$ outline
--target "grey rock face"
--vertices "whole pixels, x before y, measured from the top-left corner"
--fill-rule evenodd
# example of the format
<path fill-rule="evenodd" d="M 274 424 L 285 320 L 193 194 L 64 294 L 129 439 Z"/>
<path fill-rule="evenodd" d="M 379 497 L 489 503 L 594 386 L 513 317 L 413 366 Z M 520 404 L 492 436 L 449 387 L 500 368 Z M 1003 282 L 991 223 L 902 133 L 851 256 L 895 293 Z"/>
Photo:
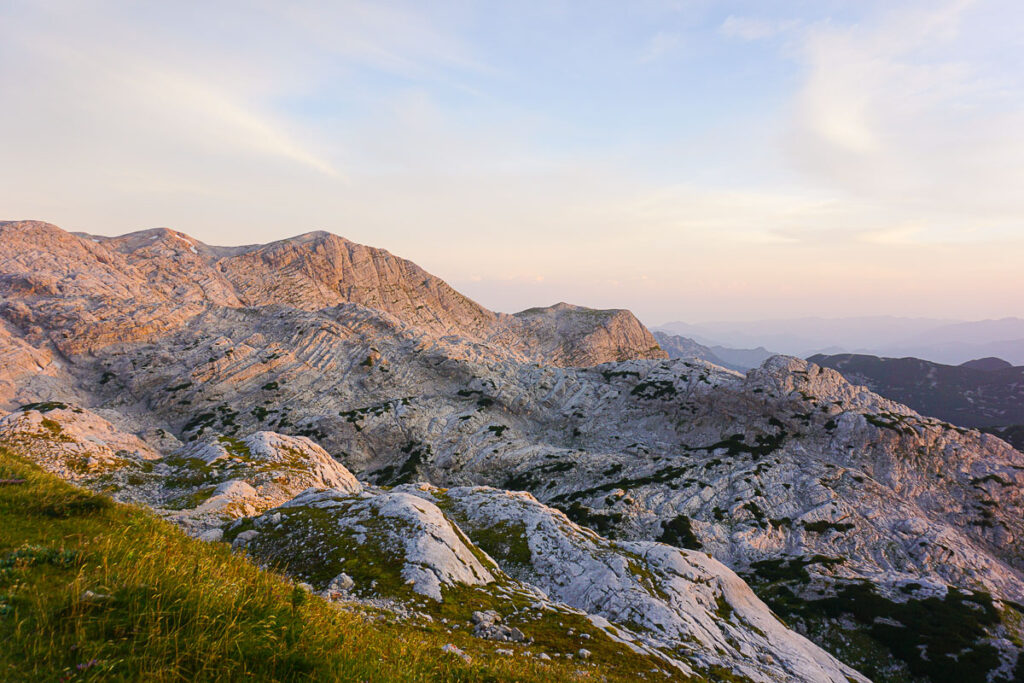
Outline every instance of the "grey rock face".
<path fill-rule="evenodd" d="M 1000 439 L 923 416 L 809 362 L 777 356 L 744 375 L 698 360 L 661 358 L 632 316 L 560 306 L 508 316 L 484 313 L 388 254 L 317 234 L 262 247 L 215 249 L 168 230 L 92 240 L 42 224 L 0 225 L 0 359 L 0 398 L 10 410 L 30 401 L 68 403 L 16 410 L 0 420 L 0 440 L 75 482 L 118 488 L 118 497 L 149 503 L 196 535 L 222 526 L 227 541 L 254 530 L 245 550 L 267 560 L 292 559 L 319 592 L 345 572 L 357 598 L 388 591 L 410 604 L 444 603 L 447 590 L 483 591 L 504 606 L 539 603 L 628 634 L 631 643 L 673 670 L 705 671 L 718 664 L 768 681 L 852 674 L 776 622 L 738 576 L 794 627 L 876 678 L 951 680 L 1009 679 L 1019 660 L 1024 580 L 1024 456 Z M 382 545 L 390 549 L 391 574 L 358 560 L 358 550 Z M 963 626 L 943 633 L 922 626 L 943 620 Z"/>
<path fill-rule="evenodd" d="M 529 495 L 486 488 L 439 489 L 422 483 L 385 490 L 359 485 L 340 465 L 324 468 L 316 447 L 272 433 L 260 432 L 241 439 L 183 448 L 179 454 L 158 459 L 148 478 L 137 479 L 137 461 L 124 458 L 98 472 L 85 472 L 79 482 L 123 486 L 121 497 L 149 504 L 205 541 L 224 541 L 271 566 L 282 566 L 330 600 L 371 600 L 376 605 L 404 604 L 403 611 L 429 609 L 429 603 L 488 600 L 500 608 L 474 611 L 469 617 L 475 636 L 495 641 L 526 644 L 538 621 L 573 620 L 588 630 L 571 639 L 579 657 L 579 642 L 597 640 L 622 644 L 670 671 L 694 676 L 725 668 L 757 681 L 863 681 L 859 675 L 783 625 L 734 573 L 701 553 L 686 553 L 658 543 L 616 543 L 577 525 Z M 88 432 L 63 427 L 98 421 L 87 411 L 68 407 L 51 411 L 65 439 L 37 439 L 30 419 L 8 421 L 29 431 L 9 426 L 0 444 L 33 455 L 46 469 L 60 473 L 79 457 Z M 318 484 L 269 509 L 259 477 L 264 467 L 299 481 L 312 476 Z M 179 461 L 196 461 L 231 475 L 204 503 L 194 496 L 205 484 L 189 484 Z M 165 506 L 169 495 L 180 497 L 183 484 L 195 507 L 172 511 Z M 211 514 L 211 500 L 230 499 L 230 506 L 219 505 Z M 322 488 L 327 479 L 338 480 L 345 488 Z M 287 495 L 288 487 L 278 480 L 274 495 Z M 111 438 L 129 439 L 113 430 Z"/>
<path fill-rule="evenodd" d="M 235 248 L 211 247 L 183 234 L 162 228 L 116 237 L 73 235 L 43 222 L 0 222 L 0 295 L 25 305 L 7 304 L 0 312 L 22 334 L 12 334 L 10 355 L 32 353 L 14 341 L 23 334 L 34 348 L 51 344 L 70 357 L 116 344 L 146 340 L 173 333 L 211 308 L 253 308 L 284 306 L 309 312 L 352 303 L 382 312 L 434 338 L 454 336 L 497 347 L 520 360 L 586 365 L 637 357 L 666 357 L 651 334 L 627 311 L 599 311 L 562 305 L 511 316 L 490 312 L 406 259 L 320 231 L 265 245 Z"/>
<path fill-rule="evenodd" d="M 1015 367 L 997 358 L 985 358 L 955 366 L 941 364 L 914 358 L 880 358 L 875 356 L 855 354 L 817 355 L 808 359 L 819 365 L 835 369 L 852 383 L 865 386 L 882 395 L 912 407 L 919 412 L 936 417 L 966 428 L 979 428 L 998 435 L 1018 448 L 1024 447 L 1024 367 Z"/>

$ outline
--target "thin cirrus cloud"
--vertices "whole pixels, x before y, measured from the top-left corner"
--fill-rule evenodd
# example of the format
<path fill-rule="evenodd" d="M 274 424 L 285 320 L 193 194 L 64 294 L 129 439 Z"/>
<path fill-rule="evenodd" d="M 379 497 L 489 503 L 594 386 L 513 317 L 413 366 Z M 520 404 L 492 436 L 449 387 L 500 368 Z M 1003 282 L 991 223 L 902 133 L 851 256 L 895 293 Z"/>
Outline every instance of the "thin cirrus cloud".
<path fill-rule="evenodd" d="M 846 313 L 943 314 L 971 317 L 1019 313 L 1007 289 L 1024 287 L 1019 268 L 1024 210 L 1024 75 L 1014 68 L 1024 50 L 1016 31 L 1024 12 L 1009 0 L 928 2 L 726 3 L 639 2 L 631 8 L 575 2 L 540 7 L 467 3 L 339 2 L 74 3 L 13 1 L 0 8 L 0 90 L 11 94 L 0 109 L 0 201 L 9 217 L 42 218 L 72 229 L 111 233 L 167 224 L 213 244 L 263 241 L 324 228 L 414 259 L 488 305 L 506 310 L 559 301 L 632 308 L 648 320 Z M 967 278 L 982 308 L 963 296 Z"/>
<path fill-rule="evenodd" d="M 1002 14 L 981 12 L 982 4 L 963 1 L 890 13 L 883 22 L 872 25 L 840 26 L 825 24 L 809 29 L 801 49 L 808 70 L 806 79 L 794 98 L 792 127 L 788 144 L 793 160 L 807 172 L 827 179 L 849 193 L 889 204 L 896 211 L 913 208 L 925 217 L 953 215 L 977 227 L 963 226 L 983 238 L 987 225 L 996 230 L 1008 221 L 1019 227 L 1024 211 L 1024 195 L 1014 191 L 1024 178 L 1024 82 L 1018 69 L 1004 58 L 1009 43 L 1021 41 L 999 35 L 998 19 L 1024 18 L 1024 11 L 1004 2 Z M 981 33 L 995 28 L 995 35 Z"/>
<path fill-rule="evenodd" d="M 659 31 L 652 36 L 646 43 L 637 59 L 638 63 L 646 63 L 653 62 L 664 57 L 679 48 L 683 40 L 682 36 L 678 33 Z"/>
<path fill-rule="evenodd" d="M 720 30 L 724 35 L 750 41 L 771 38 L 790 32 L 800 26 L 800 21 L 795 19 L 768 20 L 754 17 L 730 15 L 721 23 Z"/>

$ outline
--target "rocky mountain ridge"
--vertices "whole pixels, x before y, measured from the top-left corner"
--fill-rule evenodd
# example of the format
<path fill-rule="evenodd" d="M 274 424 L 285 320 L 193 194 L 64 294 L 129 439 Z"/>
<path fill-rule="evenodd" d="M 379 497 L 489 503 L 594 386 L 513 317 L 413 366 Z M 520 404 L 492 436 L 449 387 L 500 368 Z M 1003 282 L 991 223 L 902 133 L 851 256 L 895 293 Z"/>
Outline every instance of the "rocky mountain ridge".
<path fill-rule="evenodd" d="M 999 359 L 980 359 L 957 366 L 945 365 L 915 358 L 886 358 L 855 354 L 812 356 L 810 361 L 838 370 L 847 379 L 914 408 L 923 414 L 931 415 L 964 427 L 984 429 L 1000 436 L 1019 448 L 1024 447 L 1024 367 L 1015 367 Z"/>
<path fill-rule="evenodd" d="M 0 378 L 11 414 L 0 421 L 0 441 L 51 466 L 69 460 L 61 474 L 159 509 L 199 536 L 226 539 L 274 562 L 308 542 L 322 551 L 304 563 L 312 573 L 331 550 L 356 556 L 376 532 L 363 520 L 380 506 L 399 506 L 406 521 L 381 530 L 375 549 L 408 547 L 396 539 L 415 539 L 433 511 L 405 495 L 427 501 L 447 517 L 471 556 L 457 576 L 490 575 L 504 592 L 477 596 L 480 611 L 515 605 L 515 627 L 527 634 L 523 600 L 539 591 L 565 615 L 582 613 L 609 638 L 624 633 L 664 671 L 755 680 L 822 680 L 825 665 L 831 679 L 857 675 L 799 639 L 766 628 L 725 593 L 704 593 L 705 580 L 733 586 L 738 573 L 785 622 L 870 679 L 898 681 L 1009 681 L 1024 673 L 1020 655 L 1024 606 L 1024 455 L 997 438 L 920 415 L 813 363 L 777 356 L 744 375 L 699 360 L 650 358 L 643 333 L 605 323 L 609 316 L 562 305 L 510 316 L 525 333 L 447 334 L 420 326 L 399 303 L 392 312 L 355 301 L 305 307 L 271 302 L 260 306 L 212 304 L 208 299 L 246 291 L 218 275 L 179 277 L 161 268 L 135 276 L 154 256 L 129 264 L 124 253 L 77 238 L 66 249 L 107 259 L 90 275 L 45 254 L 34 267 L 28 249 L 1 251 L 4 357 L 14 359 Z M 377 564 L 324 565 L 317 590 L 344 592 L 338 569 L 360 587 L 353 599 L 375 600 L 372 582 L 391 587 L 390 606 L 432 600 Z M 181 259 L 244 257 L 245 247 L 219 252 L 177 236 L 175 242 Z M 144 335 L 111 341 L 140 312 L 154 312 Z M 567 562 L 565 545 L 605 563 Z M 283 277 L 284 299 L 295 295 L 302 273 Z M 583 364 L 577 355 L 614 354 L 602 365 Z M 604 585 L 617 585 L 626 602 L 607 600 Z M 126 437 L 106 438 L 101 419 Z M 457 590 L 485 590 L 468 577 Z M 394 555 L 387 567 L 405 567 L 405 555 Z M 620 348 L 638 348 L 633 358 L 621 359 Z"/>
<path fill-rule="evenodd" d="M 773 355 L 778 355 L 761 347 L 754 349 L 745 349 L 724 347 L 719 345 L 709 346 L 702 344 L 690 338 L 655 329 L 653 334 L 658 343 L 666 352 L 670 358 L 696 358 L 730 369 L 742 372 L 758 366 Z"/>
<path fill-rule="evenodd" d="M 734 573 L 704 554 L 655 543 L 616 543 L 580 526 L 528 494 L 481 487 L 443 489 L 423 484 L 384 489 L 361 483 L 309 439 L 259 431 L 242 439 L 223 437 L 181 448 L 164 458 L 130 434 L 121 433 L 101 417 L 78 407 L 53 402 L 28 406 L 0 419 L 0 444 L 73 481 L 112 493 L 121 500 L 148 505 L 204 540 L 228 542 L 270 566 L 283 566 L 325 597 L 342 605 L 352 602 L 397 610 L 410 618 L 453 619 L 452 628 L 473 627 L 477 636 L 518 645 L 523 656 L 532 656 L 538 640 L 556 656 L 590 659 L 591 649 L 617 647 L 645 664 L 642 674 L 660 679 L 716 677 L 720 671 L 747 681 L 852 681 L 867 680 L 783 625 Z M 580 645 L 574 652 L 556 652 L 544 635 L 557 621 Z"/>
<path fill-rule="evenodd" d="M 160 228 L 116 237 L 71 234 L 44 222 L 0 222 L 0 295 L 20 302 L 0 312 L 10 323 L 24 329 L 32 345 L 40 346 L 48 329 L 51 342 L 66 356 L 93 352 L 106 345 L 141 341 L 179 329 L 210 307 L 249 308 L 280 306 L 312 311 L 345 304 L 358 304 L 390 315 L 432 337 L 456 336 L 490 346 L 496 352 L 524 362 L 591 364 L 634 357 L 665 357 L 650 333 L 627 311 L 599 311 L 562 304 L 513 316 L 488 311 L 411 262 L 325 232 L 313 232 L 266 245 L 230 248 L 210 247 L 182 233 Z"/>

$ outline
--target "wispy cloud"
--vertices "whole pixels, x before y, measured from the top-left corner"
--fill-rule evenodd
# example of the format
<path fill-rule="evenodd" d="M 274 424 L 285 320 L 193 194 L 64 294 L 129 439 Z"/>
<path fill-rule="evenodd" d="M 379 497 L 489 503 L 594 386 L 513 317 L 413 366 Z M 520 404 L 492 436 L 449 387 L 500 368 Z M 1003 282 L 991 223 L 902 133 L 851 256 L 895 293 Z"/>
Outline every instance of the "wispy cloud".
<path fill-rule="evenodd" d="M 795 19 L 775 20 L 744 16 L 729 15 L 722 23 L 719 30 L 727 36 L 748 41 L 760 40 L 774 37 L 791 31 L 799 27 L 801 22 Z"/>
<path fill-rule="evenodd" d="M 818 4 L 643 2 L 629 8 L 574 1 L 544 5 L 344 0 L 140 3 L 13 0 L 0 6 L 0 202 L 9 216 L 51 219 L 70 228 L 112 233 L 164 223 L 213 243 L 252 243 L 320 227 L 406 255 L 507 311 L 560 300 L 633 308 L 654 320 L 743 306 L 805 313 L 883 301 L 886 286 L 908 293 L 897 302 L 919 312 L 957 294 L 957 277 L 969 277 L 996 315 L 1024 284 L 1019 264 L 1024 234 L 1024 75 L 1016 66 L 1023 51 L 1016 28 L 1024 17 L 1017 1 L 876 3 Z M 906 283 L 942 280 L 920 293 Z"/>
<path fill-rule="evenodd" d="M 646 43 L 637 58 L 638 63 L 648 63 L 656 61 L 674 52 L 682 44 L 682 37 L 679 33 L 671 32 L 659 31 L 652 36 Z"/>
<path fill-rule="evenodd" d="M 962 0 L 890 12 L 874 22 L 848 26 L 827 23 L 808 28 L 802 50 L 808 74 L 794 101 L 788 148 L 794 160 L 810 175 L 860 197 L 887 204 L 896 211 L 912 206 L 924 223 L 937 218 L 941 224 L 955 215 L 967 231 L 1011 220 L 1019 225 L 1024 212 L 1024 195 L 1018 191 L 1024 175 L 1024 94 L 1020 72 L 1000 58 L 1000 36 L 978 34 L 979 5 Z M 1024 17 L 1021 12 L 1004 4 L 1002 16 L 985 18 L 985 22 Z"/>

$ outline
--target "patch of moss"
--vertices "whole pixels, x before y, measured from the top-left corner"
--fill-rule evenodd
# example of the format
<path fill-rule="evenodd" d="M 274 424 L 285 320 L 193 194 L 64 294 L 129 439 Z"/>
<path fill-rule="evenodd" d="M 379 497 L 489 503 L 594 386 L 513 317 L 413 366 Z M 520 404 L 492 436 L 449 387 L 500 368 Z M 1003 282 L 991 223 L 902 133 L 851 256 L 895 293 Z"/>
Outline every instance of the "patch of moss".
<path fill-rule="evenodd" d="M 549 463 L 533 468 L 507 478 L 503 484 L 503 488 L 511 490 L 535 490 L 542 482 L 543 475 L 548 474 L 569 471 L 575 467 L 575 463 L 567 461 L 561 461 L 562 462 Z"/>
<path fill-rule="evenodd" d="M 972 478 L 969 483 L 973 486 L 975 486 L 989 482 L 995 482 L 1005 487 L 1013 485 L 1011 483 L 994 473 L 990 473 L 982 477 Z"/>
<path fill-rule="evenodd" d="M 615 463 L 602 472 L 601 474 L 606 477 L 613 476 L 621 472 L 624 466 L 620 463 Z"/>
<path fill-rule="evenodd" d="M 835 522 L 828 520 L 818 520 L 811 522 L 804 521 L 800 523 L 806 531 L 814 533 L 823 533 L 830 531 L 844 532 L 854 528 L 855 524 L 849 523 Z"/>
<path fill-rule="evenodd" d="M 669 397 L 675 397 L 678 392 L 673 382 L 666 380 L 650 380 L 638 384 L 631 390 L 630 395 L 649 400 L 654 400 Z"/>
<path fill-rule="evenodd" d="M 622 520 L 624 516 L 622 513 L 597 511 L 578 502 L 574 502 L 566 508 L 560 508 L 572 521 L 589 528 L 603 536 L 614 539 L 616 535 L 616 527 Z"/>
<path fill-rule="evenodd" d="M 55 410 L 65 410 L 69 408 L 69 405 L 65 403 L 56 401 L 49 401 L 47 402 L 40 402 L 30 403 L 23 405 L 18 409 L 22 412 L 35 411 L 42 413 L 46 413 Z"/>
<path fill-rule="evenodd" d="M 58 437 L 62 434 L 63 430 L 59 423 L 44 417 L 41 421 L 41 426 L 53 437 Z"/>
<path fill-rule="evenodd" d="M 220 435 L 217 440 L 229 454 L 236 457 L 248 461 L 253 458 L 250 448 L 241 440 L 230 436 Z"/>
<path fill-rule="evenodd" d="M 413 482 L 419 472 L 419 468 L 428 461 L 432 453 L 431 445 L 413 440 L 404 445 L 400 450 L 409 456 L 398 469 L 393 464 L 376 471 L 370 474 L 378 484 L 392 486 Z"/>
<path fill-rule="evenodd" d="M 572 501 L 591 496 L 598 493 L 602 493 L 620 488 L 625 490 L 650 484 L 668 483 L 670 488 L 674 487 L 670 482 L 683 477 L 690 468 L 686 465 L 661 469 L 641 477 L 624 479 L 607 483 L 573 492 L 563 497 L 565 500 Z"/>
<path fill-rule="evenodd" d="M 172 468 L 172 474 L 163 480 L 163 487 L 168 488 L 191 488 L 203 485 L 214 478 L 214 468 L 200 458 L 186 458 L 178 456 L 169 456 L 162 461 Z"/>
<path fill-rule="evenodd" d="M 207 486 L 192 492 L 175 498 L 167 502 L 164 507 L 170 510 L 177 510 L 194 509 L 206 502 L 213 494 L 217 487 L 215 486 Z"/>
<path fill-rule="evenodd" d="M 298 506 L 279 509 L 281 522 L 273 528 L 264 527 L 246 547 L 249 552 L 272 566 L 287 567 L 288 572 L 321 589 L 342 571 L 355 581 L 354 593 L 368 597 L 383 596 L 415 601 L 417 596 L 401 575 L 404 559 L 401 548 L 395 548 L 387 530 L 400 522 L 389 518 L 371 518 L 361 522 L 359 530 L 340 526 L 337 521 L 346 507 L 362 501 L 357 495 L 348 498 L 338 497 L 333 503 L 338 506 L 329 510 L 315 507 Z M 302 538 L 302 544 L 293 541 Z"/>
<path fill-rule="evenodd" d="M 766 519 L 766 517 L 758 505 L 754 501 L 749 501 L 743 505 L 742 508 L 750 512 L 758 524 L 762 524 Z"/>
<path fill-rule="evenodd" d="M 200 437 L 204 431 L 215 423 L 217 417 L 215 413 L 209 412 L 194 415 L 183 427 L 183 433 L 192 433 L 189 440 L 194 440 Z"/>
<path fill-rule="evenodd" d="M 662 522 L 662 533 L 658 536 L 656 540 L 680 548 L 698 550 L 703 547 L 699 540 L 693 532 L 690 518 L 681 514 L 673 518 Z"/>
<path fill-rule="evenodd" d="M 715 594 L 716 606 L 715 613 L 724 621 L 729 622 L 735 610 L 732 606 L 721 593 Z"/>
<path fill-rule="evenodd" d="M 907 417 L 902 415 L 889 412 L 884 412 L 879 414 L 864 414 L 865 419 L 874 426 L 890 430 L 895 431 L 901 434 L 906 434 L 911 436 L 915 434 L 913 428 L 906 424 Z"/>
<path fill-rule="evenodd" d="M 782 558 L 758 561 L 751 563 L 750 567 L 754 575 L 753 579 L 760 583 L 767 582 L 792 582 L 807 583 L 811 578 L 805 567 L 813 565 L 828 567 L 846 562 L 841 558 L 815 555 L 810 557 Z"/>
<path fill-rule="evenodd" d="M 606 381 L 610 381 L 615 378 L 622 377 L 634 377 L 638 379 L 640 378 L 640 373 L 636 371 L 618 371 L 604 370 L 600 373 Z"/>
<path fill-rule="evenodd" d="M 746 443 L 746 436 L 741 433 L 733 434 L 728 438 L 706 447 L 709 452 L 722 448 L 726 449 L 727 455 L 732 456 L 748 453 L 756 459 L 768 455 L 777 450 L 784 444 L 787 435 L 784 431 L 774 434 L 759 434 L 754 437 L 755 444 L 751 445 Z"/>
<path fill-rule="evenodd" d="M 410 397 L 405 397 L 400 399 L 395 399 L 372 405 L 339 412 L 339 416 L 343 417 L 346 421 L 354 425 L 358 432 L 362 429 L 361 421 L 368 416 L 379 417 L 393 411 L 398 404 L 409 405 Z"/>
<path fill-rule="evenodd" d="M 499 561 L 503 568 L 509 565 L 516 567 L 527 567 L 531 565 L 532 556 L 527 537 L 525 524 L 518 521 L 504 521 L 488 526 L 469 526 L 462 520 L 458 520 L 458 515 L 454 515 L 468 535 L 471 541 L 493 558 Z"/>

